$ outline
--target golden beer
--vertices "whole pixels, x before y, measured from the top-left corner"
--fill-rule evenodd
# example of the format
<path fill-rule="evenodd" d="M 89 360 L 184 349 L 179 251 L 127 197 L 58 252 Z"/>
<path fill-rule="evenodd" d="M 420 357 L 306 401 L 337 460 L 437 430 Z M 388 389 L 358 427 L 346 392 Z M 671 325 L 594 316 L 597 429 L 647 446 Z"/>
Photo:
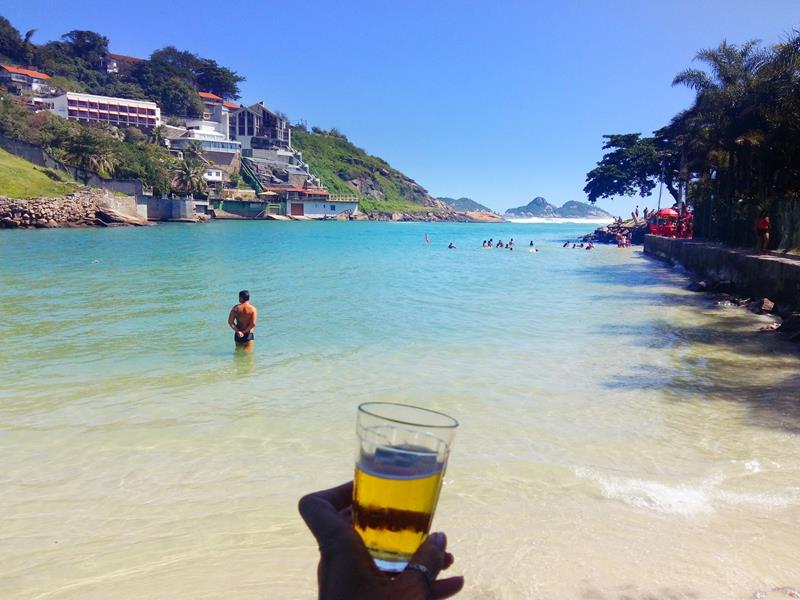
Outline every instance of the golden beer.
<path fill-rule="evenodd" d="M 354 480 L 353 505 L 353 524 L 378 568 L 386 572 L 401 572 L 429 533 L 453 439 L 458 422 L 445 414 L 425 408 L 386 402 L 369 402 L 359 405 L 356 431 L 359 441 Z"/>
<path fill-rule="evenodd" d="M 355 475 L 353 514 L 354 525 L 379 567 L 385 570 L 401 570 L 429 533 L 443 478 L 444 466 L 429 449 L 406 447 L 378 447 L 373 455 L 362 455 L 356 466 Z"/>

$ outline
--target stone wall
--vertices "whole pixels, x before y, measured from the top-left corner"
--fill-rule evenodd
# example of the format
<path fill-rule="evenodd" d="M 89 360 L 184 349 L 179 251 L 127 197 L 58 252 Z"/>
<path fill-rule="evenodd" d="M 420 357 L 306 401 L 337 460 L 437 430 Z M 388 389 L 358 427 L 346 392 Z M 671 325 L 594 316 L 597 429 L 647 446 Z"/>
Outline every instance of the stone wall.
<path fill-rule="evenodd" d="M 135 198 L 112 196 L 104 190 L 87 188 L 61 198 L 12 199 L 0 196 L 0 228 L 34 228 L 77 227 L 119 225 L 144 225 L 148 221 L 138 213 Z"/>
<path fill-rule="evenodd" d="M 776 254 L 760 255 L 755 252 L 727 247 L 717 244 L 693 240 L 685 240 L 646 235 L 644 242 L 644 250 L 646 254 L 681 265 L 686 269 L 706 279 L 725 283 L 729 290 L 739 295 L 754 298 L 768 298 L 793 310 L 800 309 L 800 257 L 796 258 Z"/>
<path fill-rule="evenodd" d="M 136 196 L 145 196 L 151 193 L 143 184 L 141 180 L 135 179 L 104 179 L 92 172 L 62 163 L 54 158 L 41 147 L 21 141 L 10 139 L 0 135 L 0 147 L 11 153 L 39 166 L 53 170 L 67 173 L 73 178 L 88 186 L 103 188 L 113 192 Z"/>

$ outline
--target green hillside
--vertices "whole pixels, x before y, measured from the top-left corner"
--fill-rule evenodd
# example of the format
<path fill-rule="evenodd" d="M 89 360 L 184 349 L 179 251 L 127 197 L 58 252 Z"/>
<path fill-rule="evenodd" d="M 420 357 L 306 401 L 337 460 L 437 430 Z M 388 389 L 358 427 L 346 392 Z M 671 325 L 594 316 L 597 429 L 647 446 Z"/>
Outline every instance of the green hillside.
<path fill-rule="evenodd" d="M 445 205 L 430 196 L 424 188 L 392 167 L 382 159 L 368 154 L 350 142 L 342 135 L 336 132 L 326 132 L 319 130 L 312 132 L 305 131 L 301 128 L 294 128 L 292 132 L 292 146 L 303 153 L 303 160 L 309 164 L 312 172 L 321 179 L 323 185 L 334 194 L 356 194 L 361 200 L 361 210 L 368 212 L 409 212 L 446 210 Z"/>
<path fill-rule="evenodd" d="M 66 178 L 52 171 L 46 170 L 15 156 L 0 148 L 0 195 L 12 198 L 59 197 L 76 190 L 77 184 L 66 180 Z"/>

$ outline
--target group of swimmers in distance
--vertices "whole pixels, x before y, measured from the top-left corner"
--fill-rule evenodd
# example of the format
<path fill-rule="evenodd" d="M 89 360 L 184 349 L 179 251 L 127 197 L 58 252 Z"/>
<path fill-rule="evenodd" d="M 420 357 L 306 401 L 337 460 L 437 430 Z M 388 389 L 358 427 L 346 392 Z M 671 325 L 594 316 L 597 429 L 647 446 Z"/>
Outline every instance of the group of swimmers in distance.
<path fill-rule="evenodd" d="M 512 237 L 506 244 L 501 240 L 495 241 L 491 238 L 487 240 L 483 240 L 482 245 L 482 249 L 505 249 L 513 251 L 515 248 L 515 243 Z M 573 242 L 568 240 L 563 243 L 563 248 L 568 248 L 571 244 L 573 249 L 578 248 L 588 250 L 594 250 L 594 244 L 592 240 L 590 240 L 586 243 L 582 242 Z M 540 252 L 531 239 L 528 247 L 530 253 Z M 449 242 L 448 249 L 456 249 L 457 247 L 453 242 Z"/>
<path fill-rule="evenodd" d="M 490 249 L 494 248 L 499 249 L 505 249 L 513 251 L 515 248 L 515 243 L 512 237 L 508 242 L 504 244 L 502 240 L 499 240 L 495 243 L 492 237 L 488 240 L 484 240 L 482 243 L 482 248 L 486 249 Z M 532 240 L 529 243 L 529 252 L 538 252 L 539 250 L 535 246 Z"/>
<path fill-rule="evenodd" d="M 568 248 L 571 242 L 573 249 L 578 248 L 588 250 L 593 250 L 594 246 L 593 241 L 590 240 L 585 244 L 582 242 L 578 244 L 577 242 L 573 243 L 568 240 L 561 246 L 564 248 Z"/>

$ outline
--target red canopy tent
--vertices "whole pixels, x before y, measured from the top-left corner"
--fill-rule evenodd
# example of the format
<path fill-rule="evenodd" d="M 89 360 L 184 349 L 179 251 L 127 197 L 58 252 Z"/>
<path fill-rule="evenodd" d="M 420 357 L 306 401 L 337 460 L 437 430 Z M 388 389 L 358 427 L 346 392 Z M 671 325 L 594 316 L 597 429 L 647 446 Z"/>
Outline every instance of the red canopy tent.
<path fill-rule="evenodd" d="M 657 217 L 674 218 L 678 218 L 680 215 L 675 209 L 671 208 L 665 208 L 656 212 L 655 216 Z"/>
<path fill-rule="evenodd" d="M 665 208 L 656 212 L 651 218 L 649 230 L 651 234 L 669 237 L 688 238 L 692 238 L 692 213 L 685 212 L 683 218 L 679 212 L 672 208 Z"/>

